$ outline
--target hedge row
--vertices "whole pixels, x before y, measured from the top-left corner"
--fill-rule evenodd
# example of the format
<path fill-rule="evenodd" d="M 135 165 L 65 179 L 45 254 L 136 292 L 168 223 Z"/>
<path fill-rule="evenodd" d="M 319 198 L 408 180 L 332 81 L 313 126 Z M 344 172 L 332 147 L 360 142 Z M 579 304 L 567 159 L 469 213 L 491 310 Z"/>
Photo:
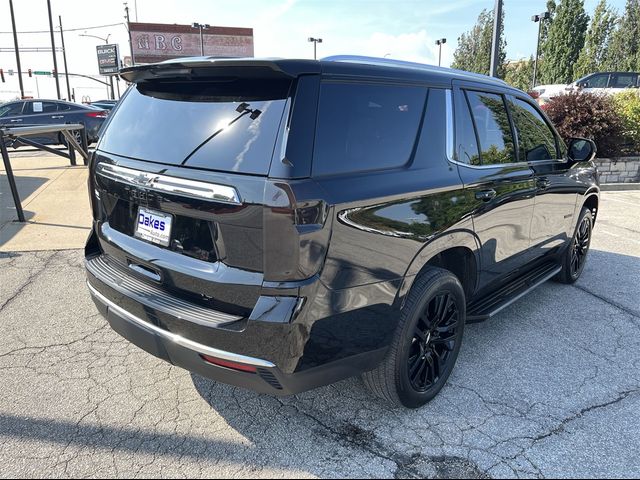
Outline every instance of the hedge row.
<path fill-rule="evenodd" d="M 602 95 L 574 92 L 568 93 L 554 98 L 544 105 L 544 109 L 562 136 L 566 139 L 573 137 L 581 137 L 592 138 L 597 144 L 599 157 L 616 157 L 636 155 L 640 154 L 640 90 L 628 90 L 622 93 L 614 95 Z"/>

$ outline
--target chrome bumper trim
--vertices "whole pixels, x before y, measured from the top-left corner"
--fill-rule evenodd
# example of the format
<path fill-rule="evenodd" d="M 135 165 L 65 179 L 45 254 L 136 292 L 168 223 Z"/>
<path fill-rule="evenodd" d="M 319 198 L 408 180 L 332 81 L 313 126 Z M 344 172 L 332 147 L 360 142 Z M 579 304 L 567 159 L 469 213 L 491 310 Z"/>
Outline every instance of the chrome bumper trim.
<path fill-rule="evenodd" d="M 164 339 L 201 354 L 211 356 L 223 360 L 260 367 L 269 368 L 275 368 L 274 364 L 267 361 L 220 350 L 203 345 L 175 334 L 149 323 L 134 315 L 128 312 L 107 298 L 99 292 L 88 282 L 87 283 L 90 293 L 111 310 L 140 327 L 158 335 Z"/>

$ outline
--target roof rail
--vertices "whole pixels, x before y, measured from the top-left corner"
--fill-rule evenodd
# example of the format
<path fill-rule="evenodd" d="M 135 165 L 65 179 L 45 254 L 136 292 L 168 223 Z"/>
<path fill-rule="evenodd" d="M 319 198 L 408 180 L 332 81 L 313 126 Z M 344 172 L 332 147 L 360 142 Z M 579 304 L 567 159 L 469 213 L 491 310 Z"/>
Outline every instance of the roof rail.
<path fill-rule="evenodd" d="M 489 80 L 501 83 L 506 84 L 504 80 L 497 78 L 471 72 L 421 63 L 385 58 L 363 56 L 351 55 L 336 55 L 327 57 L 321 59 L 321 61 L 358 63 L 379 66 L 386 66 L 415 69 L 436 72 L 449 73 L 454 72 L 458 74 L 474 78 L 481 79 L 485 81 Z"/>

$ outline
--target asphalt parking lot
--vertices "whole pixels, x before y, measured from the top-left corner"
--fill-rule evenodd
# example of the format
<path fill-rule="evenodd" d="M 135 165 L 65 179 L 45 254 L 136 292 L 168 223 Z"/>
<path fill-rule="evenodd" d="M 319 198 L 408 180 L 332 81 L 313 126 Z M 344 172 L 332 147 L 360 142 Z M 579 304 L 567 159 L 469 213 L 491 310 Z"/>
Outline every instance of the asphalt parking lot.
<path fill-rule="evenodd" d="M 155 359 L 117 336 L 95 310 L 85 286 L 81 250 L 0 253 L 0 477 L 72 476 L 77 477 L 367 477 L 639 477 L 640 471 L 640 191 L 605 192 L 585 273 L 574 287 L 549 282 L 490 321 L 468 326 L 458 365 L 446 388 L 431 404 L 418 411 L 397 410 L 369 396 L 358 378 L 293 397 L 277 399 L 214 383 Z"/>

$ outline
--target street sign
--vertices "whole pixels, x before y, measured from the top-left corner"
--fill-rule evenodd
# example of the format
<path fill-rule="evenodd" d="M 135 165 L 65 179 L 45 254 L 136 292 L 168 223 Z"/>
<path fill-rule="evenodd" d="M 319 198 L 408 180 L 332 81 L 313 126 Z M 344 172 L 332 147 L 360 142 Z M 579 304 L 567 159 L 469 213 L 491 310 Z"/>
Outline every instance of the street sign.
<path fill-rule="evenodd" d="M 51 75 L 51 72 L 49 71 L 32 71 L 33 75 L 36 75 L 47 76 Z"/>
<path fill-rule="evenodd" d="M 119 67 L 120 61 L 118 45 L 114 44 L 110 44 L 108 45 L 103 45 L 97 46 L 97 55 L 100 75 L 117 75 L 119 71 Z"/>

